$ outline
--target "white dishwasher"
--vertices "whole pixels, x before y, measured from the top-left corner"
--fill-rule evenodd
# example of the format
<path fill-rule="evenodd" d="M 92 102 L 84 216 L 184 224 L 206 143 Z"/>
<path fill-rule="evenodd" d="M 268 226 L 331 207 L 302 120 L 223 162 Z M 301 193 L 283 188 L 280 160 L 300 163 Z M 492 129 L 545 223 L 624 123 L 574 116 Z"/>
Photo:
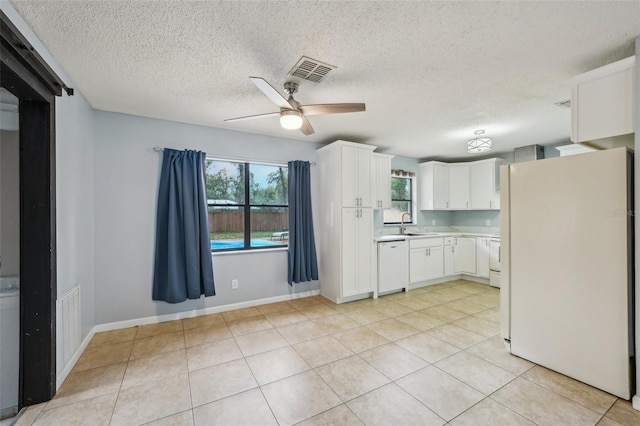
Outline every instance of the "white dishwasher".
<path fill-rule="evenodd" d="M 409 260 L 408 245 L 406 240 L 398 240 L 396 241 L 387 241 L 378 243 L 378 293 L 386 293 L 397 290 L 408 288 L 409 282 Z"/>

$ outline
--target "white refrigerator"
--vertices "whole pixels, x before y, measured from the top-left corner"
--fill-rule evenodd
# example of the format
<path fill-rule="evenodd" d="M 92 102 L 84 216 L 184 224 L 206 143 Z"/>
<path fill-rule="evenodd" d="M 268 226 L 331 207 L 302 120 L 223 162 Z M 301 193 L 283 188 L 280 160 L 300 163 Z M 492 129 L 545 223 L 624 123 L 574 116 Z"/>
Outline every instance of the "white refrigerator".
<path fill-rule="evenodd" d="M 633 386 L 634 334 L 633 321 L 633 239 L 632 156 L 623 148 L 501 166 L 501 334 L 513 354 L 628 400 Z"/>

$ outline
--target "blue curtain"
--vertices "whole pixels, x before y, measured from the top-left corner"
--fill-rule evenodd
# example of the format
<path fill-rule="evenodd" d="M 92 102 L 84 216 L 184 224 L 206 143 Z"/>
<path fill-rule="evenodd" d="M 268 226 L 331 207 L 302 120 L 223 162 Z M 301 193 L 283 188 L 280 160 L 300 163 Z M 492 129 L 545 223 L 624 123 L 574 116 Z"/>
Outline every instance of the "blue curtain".
<path fill-rule="evenodd" d="M 289 284 L 314 280 L 318 280 L 318 270 L 313 227 L 310 182 L 310 163 L 303 161 L 289 161 L 288 166 L 288 190 L 289 212 L 289 234 L 288 257 L 288 280 Z"/>
<path fill-rule="evenodd" d="M 205 153 L 198 151 L 164 149 L 158 196 L 155 263 L 153 286 L 153 299 L 173 303 L 183 302 L 187 299 L 198 299 L 202 296 L 215 296 L 208 222 L 207 203 L 205 187 Z"/>

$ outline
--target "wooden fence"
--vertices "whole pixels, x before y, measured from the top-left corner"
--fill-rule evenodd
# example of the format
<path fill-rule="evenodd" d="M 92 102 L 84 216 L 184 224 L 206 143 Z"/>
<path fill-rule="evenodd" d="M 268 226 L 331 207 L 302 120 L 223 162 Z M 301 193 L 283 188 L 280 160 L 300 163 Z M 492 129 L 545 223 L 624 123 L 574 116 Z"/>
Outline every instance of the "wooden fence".
<path fill-rule="evenodd" d="M 242 232 L 244 228 L 244 214 L 240 211 L 218 210 L 220 211 L 209 211 L 208 216 L 210 232 L 220 233 L 225 232 Z M 251 231 L 278 231 L 287 230 L 289 226 L 288 219 L 288 212 L 258 211 L 251 212 Z"/>

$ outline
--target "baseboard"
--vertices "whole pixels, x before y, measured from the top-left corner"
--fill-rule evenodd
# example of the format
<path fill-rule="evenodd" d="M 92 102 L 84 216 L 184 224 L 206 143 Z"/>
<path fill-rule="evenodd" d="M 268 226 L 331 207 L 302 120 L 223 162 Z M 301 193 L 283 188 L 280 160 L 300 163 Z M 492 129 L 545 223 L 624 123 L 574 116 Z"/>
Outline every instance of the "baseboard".
<path fill-rule="evenodd" d="M 62 371 L 57 375 L 56 380 L 56 390 L 58 390 L 75 365 L 96 332 L 95 328 L 94 326 L 83 340 L 78 348 L 68 363 Z"/>
<path fill-rule="evenodd" d="M 489 285 L 489 279 L 485 278 L 478 277 L 467 275 L 462 275 L 461 278 L 466 280 L 478 283 L 485 284 Z"/>
<path fill-rule="evenodd" d="M 320 289 L 303 292 L 290 294 L 268 298 L 236 303 L 232 304 L 205 308 L 201 309 L 170 314 L 160 315 L 115 322 L 100 324 L 93 327 L 92 332 L 99 332 L 110 331 L 130 327 L 157 323 L 169 321 L 189 318 L 216 313 L 274 303 L 312 296 L 320 294 Z"/>
<path fill-rule="evenodd" d="M 632 399 L 632 407 L 636 410 L 640 411 L 640 395 L 634 395 Z"/>

